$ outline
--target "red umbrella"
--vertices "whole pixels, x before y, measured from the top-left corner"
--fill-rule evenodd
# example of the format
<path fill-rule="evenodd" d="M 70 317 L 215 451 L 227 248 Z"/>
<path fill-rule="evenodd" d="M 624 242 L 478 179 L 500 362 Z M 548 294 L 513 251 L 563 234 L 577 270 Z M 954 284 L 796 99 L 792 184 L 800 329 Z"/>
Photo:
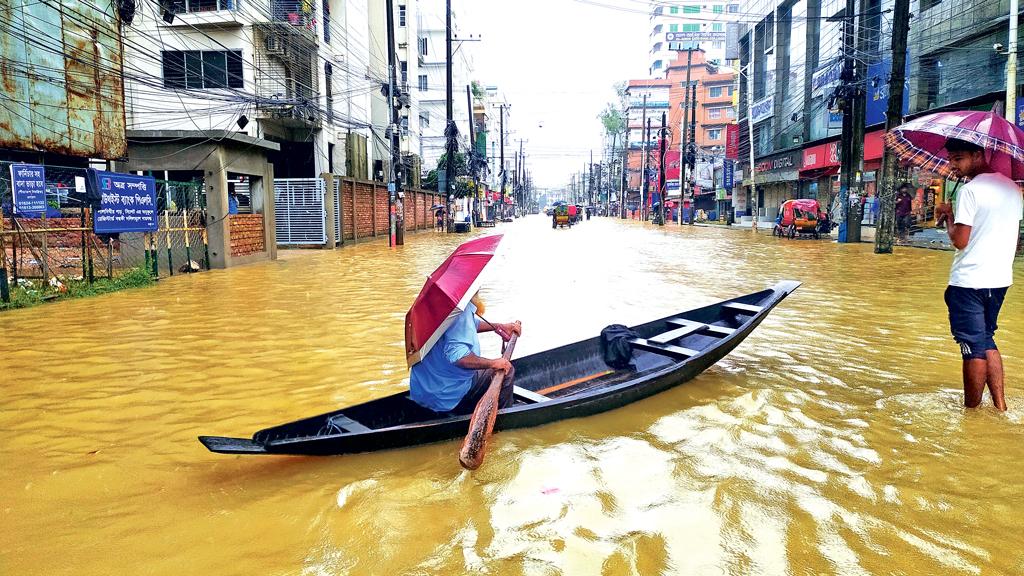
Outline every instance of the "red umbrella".
<path fill-rule="evenodd" d="M 474 239 L 461 245 L 430 275 L 406 316 L 405 333 L 407 363 L 411 367 L 420 361 L 465 308 L 478 288 L 480 274 L 493 257 L 503 235 L 497 234 Z"/>
<path fill-rule="evenodd" d="M 947 178 L 956 179 L 961 176 L 954 174 L 949 164 L 944 146 L 947 139 L 954 138 L 973 143 L 983 148 L 989 165 L 994 170 L 1016 180 L 1024 180 L 1024 132 L 997 114 L 978 111 L 939 112 L 918 118 L 893 129 L 885 135 L 885 143 L 902 161 L 939 174 Z"/>

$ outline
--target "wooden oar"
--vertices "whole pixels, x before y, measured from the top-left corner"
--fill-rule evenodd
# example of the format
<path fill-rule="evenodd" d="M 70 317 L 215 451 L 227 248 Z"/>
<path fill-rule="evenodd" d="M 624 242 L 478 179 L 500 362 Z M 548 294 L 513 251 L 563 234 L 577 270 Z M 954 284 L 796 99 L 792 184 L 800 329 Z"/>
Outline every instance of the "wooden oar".
<path fill-rule="evenodd" d="M 498 410 L 499 397 L 506 371 L 499 371 L 494 376 L 487 390 L 478 402 L 470 421 L 468 431 L 460 451 L 459 459 L 461 466 L 469 470 L 475 470 L 482 464 L 485 454 L 487 442 L 493 430 Z M 514 333 L 509 340 L 502 357 L 509 360 L 513 352 L 518 336 Z"/>

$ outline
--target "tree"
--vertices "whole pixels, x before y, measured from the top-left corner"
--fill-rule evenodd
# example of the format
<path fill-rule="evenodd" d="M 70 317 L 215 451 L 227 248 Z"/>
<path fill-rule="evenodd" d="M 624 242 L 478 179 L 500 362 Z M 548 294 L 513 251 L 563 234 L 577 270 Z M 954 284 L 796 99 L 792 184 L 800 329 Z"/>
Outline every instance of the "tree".
<path fill-rule="evenodd" d="M 486 90 L 478 81 L 474 80 L 471 83 L 471 89 L 473 98 L 479 101 L 483 101 L 486 96 Z"/>
<path fill-rule="evenodd" d="M 598 117 L 601 121 L 607 136 L 612 137 L 623 133 L 626 126 L 626 119 L 621 109 L 612 103 L 608 103 L 603 111 Z"/>
<path fill-rule="evenodd" d="M 445 170 L 446 164 L 447 154 L 442 154 L 438 161 L 437 168 L 429 172 L 427 176 L 423 181 L 423 187 L 427 190 L 438 190 L 438 173 Z M 457 152 L 455 156 L 454 171 L 455 177 L 465 176 L 469 174 L 466 157 L 464 154 Z"/>

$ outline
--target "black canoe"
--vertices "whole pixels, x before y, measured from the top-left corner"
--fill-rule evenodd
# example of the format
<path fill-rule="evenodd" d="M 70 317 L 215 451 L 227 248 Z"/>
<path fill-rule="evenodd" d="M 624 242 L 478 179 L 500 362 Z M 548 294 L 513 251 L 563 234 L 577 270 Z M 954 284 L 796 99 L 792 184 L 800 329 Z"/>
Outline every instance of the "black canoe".
<path fill-rule="evenodd" d="M 512 360 L 516 373 L 513 406 L 499 410 L 495 430 L 534 426 L 568 418 L 586 416 L 617 408 L 688 381 L 725 356 L 745 339 L 778 303 L 797 288 L 800 282 L 784 281 L 772 288 L 632 327 L 642 337 L 632 341 L 634 366 L 614 371 L 603 361 L 598 337 Z M 212 452 L 235 454 L 272 454 L 335 455 L 393 448 L 459 438 L 466 434 L 470 415 L 441 417 L 409 400 L 407 391 L 339 410 L 262 430 L 250 439 L 208 436 L 198 438 Z"/>

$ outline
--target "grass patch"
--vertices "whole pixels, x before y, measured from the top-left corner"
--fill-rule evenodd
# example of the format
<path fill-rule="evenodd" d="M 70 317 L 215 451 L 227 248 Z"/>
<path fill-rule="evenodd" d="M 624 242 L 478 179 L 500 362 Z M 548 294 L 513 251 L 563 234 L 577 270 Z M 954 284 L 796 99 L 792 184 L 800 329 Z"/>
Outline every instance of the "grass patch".
<path fill-rule="evenodd" d="M 10 291 L 11 301 L 7 303 L 0 302 L 0 311 L 9 309 L 24 308 L 51 301 L 92 296 L 133 288 L 151 285 L 156 281 L 145 268 L 140 267 L 127 270 L 112 279 L 98 278 L 91 284 L 84 280 L 68 279 L 60 279 L 63 285 L 63 290 L 37 280 L 23 283 L 17 286 L 12 285 Z"/>

